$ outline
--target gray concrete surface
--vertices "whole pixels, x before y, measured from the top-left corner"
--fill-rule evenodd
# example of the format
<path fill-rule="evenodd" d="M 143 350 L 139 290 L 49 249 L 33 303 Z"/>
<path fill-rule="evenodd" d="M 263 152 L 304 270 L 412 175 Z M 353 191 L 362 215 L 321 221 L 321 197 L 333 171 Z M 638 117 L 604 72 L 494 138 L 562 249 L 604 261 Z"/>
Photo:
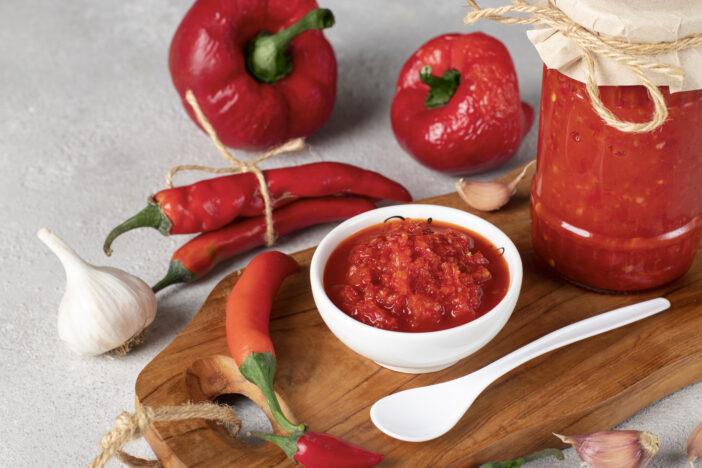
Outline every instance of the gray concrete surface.
<path fill-rule="evenodd" d="M 165 170 L 178 163 L 223 164 L 211 143 L 187 118 L 171 84 L 166 64 L 169 41 L 190 0 L 77 0 L 58 2 L 31 0 L 3 0 L 0 4 L 0 152 L 3 169 L 0 175 L 0 196 L 3 220 L 0 224 L 0 291 L 0 467 L 85 467 L 98 452 L 98 441 L 120 411 L 133 409 L 134 382 L 140 370 L 179 333 L 197 311 L 210 289 L 227 273 L 246 264 L 254 252 L 220 268 L 206 280 L 186 287 L 173 288 L 159 297 L 159 312 L 146 344 L 124 358 L 86 358 L 72 353 L 59 342 L 56 331 L 56 310 L 64 289 L 64 274 L 57 260 L 34 236 L 42 225 L 54 229 L 91 262 L 124 268 L 152 283 L 163 275 L 171 253 L 183 238 L 165 238 L 150 230 L 136 231 L 116 241 L 113 258 L 103 256 L 100 244 L 111 226 L 143 206 L 146 195 L 162 187 Z M 315 152 L 283 157 L 268 163 L 267 168 L 324 159 L 351 162 L 390 175 L 408 186 L 416 199 L 452 191 L 454 178 L 427 170 L 405 155 L 393 139 L 388 114 L 397 74 L 406 57 L 427 39 L 444 32 L 483 30 L 505 41 L 517 66 L 524 100 L 538 107 L 541 63 L 520 28 L 484 23 L 468 28 L 460 21 L 467 7 L 460 0 L 424 1 L 325 0 L 337 17 L 337 24 L 327 35 L 337 53 L 340 74 L 337 105 L 330 120 L 310 141 Z M 662 450 L 651 466 L 683 467 L 685 437 L 702 418 L 701 383 L 668 396 L 624 423 L 622 427 L 648 429 L 661 435 Z M 278 248 L 291 253 L 316 244 L 330 227 L 326 226 L 287 238 Z M 537 143 L 534 128 L 513 161 L 483 178 L 491 178 L 533 157 Z M 139 456 L 152 455 L 144 441 L 131 444 L 128 449 Z M 577 467 L 579 463 L 570 449 L 563 467 Z M 530 464 L 535 468 L 553 466 L 552 462 Z M 177 182 L 196 180 L 185 174 Z"/>

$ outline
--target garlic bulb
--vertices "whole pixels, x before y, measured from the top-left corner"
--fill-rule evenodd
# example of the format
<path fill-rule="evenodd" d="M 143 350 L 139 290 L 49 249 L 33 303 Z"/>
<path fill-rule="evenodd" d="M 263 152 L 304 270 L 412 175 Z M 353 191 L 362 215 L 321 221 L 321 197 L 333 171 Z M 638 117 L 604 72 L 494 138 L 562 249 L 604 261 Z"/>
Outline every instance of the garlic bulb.
<path fill-rule="evenodd" d="M 621 430 L 619 431 L 604 431 L 583 435 L 565 436 L 554 434 L 564 442 L 572 445 L 582 460 L 591 468 L 643 468 L 658 451 L 659 447 L 659 440 L 656 435 L 645 431 Z"/>
<path fill-rule="evenodd" d="M 65 270 L 67 283 L 65 293 L 60 303 L 58 315 L 58 333 L 60 338 L 71 349 L 82 354 L 97 355 L 113 350 L 127 351 L 133 340 L 139 339 L 142 332 L 154 319 L 157 307 L 155 295 L 147 284 L 137 277 L 117 268 L 107 267 L 96 267 L 86 262 L 71 248 L 49 229 L 43 228 L 37 232 L 38 237 L 57 255 Z"/>
<path fill-rule="evenodd" d="M 455 184 L 457 192 L 466 203 L 471 207 L 480 211 L 495 211 L 507 204 L 516 191 L 516 187 L 525 175 L 530 166 L 536 161 L 532 160 L 524 166 L 520 174 L 508 183 L 494 182 L 484 182 L 467 179 L 461 179 Z"/>
<path fill-rule="evenodd" d="M 702 457 L 702 422 L 694 429 L 689 438 L 687 444 L 687 452 L 689 461 L 691 467 L 694 467 L 694 463 L 698 458 Z"/>

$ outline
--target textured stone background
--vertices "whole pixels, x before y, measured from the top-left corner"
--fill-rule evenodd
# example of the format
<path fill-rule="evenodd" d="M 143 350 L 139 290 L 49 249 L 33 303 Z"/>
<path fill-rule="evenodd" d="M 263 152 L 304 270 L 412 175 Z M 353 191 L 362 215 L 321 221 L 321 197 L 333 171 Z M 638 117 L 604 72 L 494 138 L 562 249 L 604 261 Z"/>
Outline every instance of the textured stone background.
<path fill-rule="evenodd" d="M 113 225 L 141 208 L 147 195 L 161 188 L 165 170 L 178 163 L 223 164 L 211 143 L 188 119 L 171 84 L 166 64 L 169 39 L 190 4 L 190 0 L 78 0 L 55 2 L 32 0 L 3 0 L 0 4 L 0 154 L 3 170 L 0 174 L 0 197 L 4 221 L 0 226 L 0 256 L 2 260 L 0 306 L 0 467 L 86 466 L 98 452 L 98 441 L 120 411 L 133 409 L 133 385 L 140 370 L 179 333 L 197 311 L 210 289 L 227 273 L 246 264 L 254 252 L 220 268 L 207 279 L 187 287 L 172 288 L 160 296 L 158 314 L 146 344 L 122 359 L 85 358 L 68 351 L 56 337 L 56 310 L 64 289 L 64 274 L 56 258 L 34 236 L 41 226 L 51 227 L 91 262 L 124 268 L 152 283 L 163 275 L 171 253 L 183 238 L 165 238 L 151 230 L 135 231 L 117 241 L 112 259 L 101 254 L 102 239 Z M 469 29 L 460 22 L 466 8 L 460 0 L 429 1 L 409 0 L 327 0 L 322 4 L 335 10 L 337 25 L 326 34 L 336 50 L 339 66 L 339 89 L 336 107 L 329 122 L 309 140 L 315 153 L 288 156 L 267 163 L 267 167 L 311 162 L 319 159 L 346 161 L 379 171 L 403 182 L 417 199 L 452 191 L 454 179 L 423 168 L 402 152 L 393 139 L 388 114 L 396 77 L 403 62 L 421 43 L 443 32 L 483 30 L 503 40 L 513 54 L 524 100 L 538 108 L 541 63 L 520 28 L 483 23 Z M 662 449 L 653 466 L 685 466 L 683 454 L 686 436 L 702 417 L 700 384 L 685 389 L 653 405 L 625 423 L 625 428 L 645 428 L 661 435 Z M 288 238 L 278 248 L 291 253 L 318 243 L 329 225 Z M 536 132 L 534 128 L 516 157 L 501 169 L 483 177 L 492 178 L 535 156 Z M 149 456 L 151 451 L 143 441 L 129 447 L 136 455 Z M 579 466 L 571 449 L 563 466 Z M 177 182 L 194 181 L 185 174 Z M 535 468 L 553 465 L 534 463 Z"/>

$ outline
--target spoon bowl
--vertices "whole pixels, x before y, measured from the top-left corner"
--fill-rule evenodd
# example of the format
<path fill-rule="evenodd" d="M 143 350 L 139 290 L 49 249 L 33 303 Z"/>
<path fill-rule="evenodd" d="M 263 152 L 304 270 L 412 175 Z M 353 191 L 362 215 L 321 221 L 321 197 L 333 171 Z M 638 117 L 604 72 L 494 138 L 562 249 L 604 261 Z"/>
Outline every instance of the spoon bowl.
<path fill-rule="evenodd" d="M 663 311 L 670 307 L 670 302 L 664 298 L 657 298 L 617 309 L 572 324 L 550 333 L 518 349 L 483 368 L 460 378 L 438 384 L 407 390 L 390 395 L 379 400 L 371 407 L 370 414 L 372 422 L 386 434 L 397 439 L 412 442 L 421 442 L 439 437 L 455 426 L 482 391 L 498 378 L 522 364 L 538 356 L 580 340 L 623 326 Z"/>
<path fill-rule="evenodd" d="M 465 393 L 461 393 L 462 388 L 458 385 L 446 385 L 454 381 L 422 387 L 393 394 L 378 401 L 371 407 L 371 418 L 375 425 L 389 436 L 402 440 L 412 442 L 420 442 L 432 439 L 449 431 L 462 417 L 472 403 L 488 385 L 471 387 Z M 428 434 L 437 434 L 436 436 L 428 438 Z"/>

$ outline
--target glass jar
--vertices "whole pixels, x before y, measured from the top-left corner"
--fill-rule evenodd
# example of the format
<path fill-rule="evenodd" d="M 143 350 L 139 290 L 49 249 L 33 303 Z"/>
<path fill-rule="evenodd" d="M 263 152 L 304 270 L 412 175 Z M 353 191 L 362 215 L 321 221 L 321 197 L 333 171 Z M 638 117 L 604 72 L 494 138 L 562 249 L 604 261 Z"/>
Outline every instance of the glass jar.
<path fill-rule="evenodd" d="M 532 239 L 536 254 L 568 280 L 592 288 L 611 291 L 630 291 L 646 289 L 666 283 L 684 274 L 693 263 L 702 231 L 702 90 L 669 93 L 667 88 L 661 88 L 669 110 L 668 121 L 656 130 L 646 133 L 625 133 L 608 126 L 594 111 L 584 84 L 568 77 L 556 70 L 544 68 L 542 86 L 537 167 L 531 193 Z M 636 122 L 648 122 L 654 109 L 644 86 L 599 86 L 602 101 L 619 119 Z"/>

